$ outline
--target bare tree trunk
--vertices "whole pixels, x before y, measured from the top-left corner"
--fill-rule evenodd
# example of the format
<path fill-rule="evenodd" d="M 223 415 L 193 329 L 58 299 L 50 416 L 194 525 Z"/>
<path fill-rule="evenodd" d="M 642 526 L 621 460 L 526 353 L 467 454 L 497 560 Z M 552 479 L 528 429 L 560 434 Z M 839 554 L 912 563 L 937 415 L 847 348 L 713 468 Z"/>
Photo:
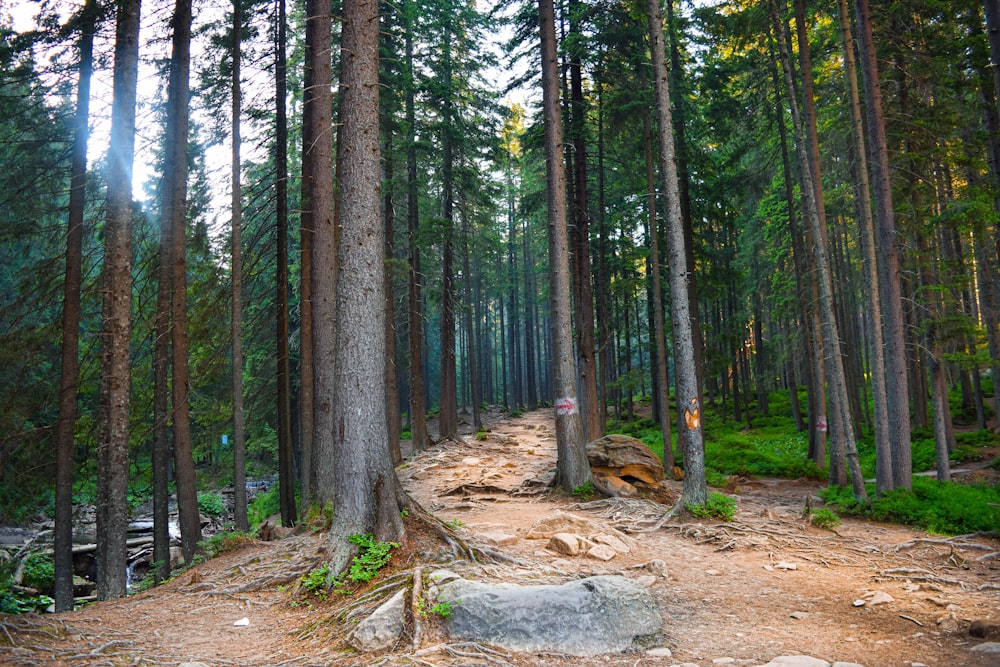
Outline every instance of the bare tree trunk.
<path fill-rule="evenodd" d="M 241 175 L 241 77 L 242 15 L 241 0 L 234 0 L 231 54 L 232 65 L 231 100 L 232 104 L 231 117 L 232 150 L 231 159 L 231 267 L 232 299 L 231 336 L 233 408 L 233 459 L 234 523 L 237 530 L 248 531 L 246 480 L 246 454 L 242 335 L 243 268 L 242 255 L 242 198 Z M 284 103 L 279 97 L 278 104 Z"/>
<path fill-rule="evenodd" d="M 291 433 L 289 345 L 288 340 L 288 278 L 287 255 L 288 236 L 287 157 L 288 130 L 286 106 L 287 76 L 286 40 L 287 30 L 286 7 L 285 0 L 276 0 L 277 8 L 275 39 L 275 53 L 276 193 L 275 203 L 276 207 L 276 349 L 279 481 L 280 507 L 283 526 L 293 526 L 297 521 L 295 495 L 295 475 Z M 237 488 L 237 493 L 245 493 L 245 489 Z"/>
<path fill-rule="evenodd" d="M 410 412 L 412 451 L 416 453 L 423 451 L 428 445 L 423 365 L 424 358 L 422 296 L 422 275 L 420 265 L 419 208 L 416 142 L 415 97 L 415 85 L 413 67 L 413 49 L 412 16 L 415 4 L 408 2 L 405 6 L 406 25 L 405 30 L 405 53 L 407 77 L 406 99 L 407 149 L 406 159 L 407 179 L 407 217 L 409 262 L 408 275 L 408 299 L 410 378 Z"/>
<path fill-rule="evenodd" d="M 871 338 L 871 374 L 876 456 L 876 495 L 882 495 L 893 489 L 891 439 L 888 410 L 882 304 L 876 253 L 875 225 L 871 206 L 867 159 L 854 54 L 854 42 L 851 32 L 847 0 L 837 0 L 844 56 L 844 66 L 851 120 L 854 157 L 854 200 L 858 221 L 869 311 L 867 319 Z"/>
<path fill-rule="evenodd" d="M 704 458 L 704 445 L 696 351 L 693 332 L 685 235 L 680 206 L 680 200 L 673 134 L 668 71 L 666 66 L 662 15 L 659 0 L 647 0 L 648 30 L 659 124 L 660 168 L 666 207 L 666 234 L 675 365 L 677 376 L 678 393 L 676 397 L 678 410 L 683 416 L 683 427 L 679 429 L 678 443 L 684 456 L 685 470 L 683 485 L 683 499 L 686 504 L 703 505 L 707 502 L 707 488 Z"/>
<path fill-rule="evenodd" d="M 670 388 L 668 374 L 665 319 L 664 315 L 659 240 L 659 227 L 656 204 L 655 173 L 653 155 L 653 141 L 649 113 L 643 113 L 643 134 L 646 169 L 648 223 L 647 227 L 650 247 L 650 269 L 652 297 L 653 325 L 653 343 L 656 355 L 655 365 L 657 402 L 663 442 L 663 468 L 670 474 L 675 466 L 669 405 Z"/>
<path fill-rule="evenodd" d="M 201 540 L 201 526 L 198 505 L 189 409 L 190 380 L 188 362 L 186 225 L 188 112 L 190 59 L 191 0 L 177 0 L 173 23 L 173 51 L 170 70 L 170 84 L 168 92 L 167 147 L 164 165 L 164 205 L 162 209 L 163 223 L 171 228 L 171 350 L 173 438 L 178 510 L 182 546 L 185 562 L 191 564 Z"/>
<path fill-rule="evenodd" d="M 790 104 L 799 163 L 807 187 L 802 188 L 806 212 L 813 232 L 820 298 L 819 305 L 824 340 L 827 346 L 826 363 L 831 395 L 832 423 L 837 437 L 843 440 L 842 449 L 849 469 L 854 495 L 861 500 L 867 498 L 858 458 L 849 403 L 846 393 L 846 385 L 843 362 L 839 349 L 839 333 L 834 311 L 831 276 L 824 234 L 814 198 L 814 189 L 808 186 L 813 177 L 797 102 L 794 94 L 789 94 L 788 99 Z M 794 88 L 788 54 L 781 36 L 782 30 L 776 2 L 771 1 L 771 11 L 787 88 L 791 92 Z"/>
<path fill-rule="evenodd" d="M 56 612 L 71 611 L 74 605 L 72 543 L 74 433 L 77 415 L 77 397 L 79 385 L 79 329 L 81 302 L 82 256 L 86 191 L 90 85 L 93 69 L 93 47 L 98 11 L 97 0 L 87 0 L 81 12 L 81 32 L 79 44 L 79 74 L 75 117 L 66 244 L 66 263 L 63 293 L 61 368 L 59 398 L 59 413 L 55 435 L 56 457 L 54 559 L 54 586 Z"/>
<path fill-rule="evenodd" d="M 101 378 L 98 444 L 97 541 L 101 546 L 97 553 L 98 584 L 97 595 L 101 601 L 125 596 L 127 559 L 126 542 L 128 518 L 129 422 L 131 303 L 132 290 L 131 263 L 132 167 L 134 158 L 136 89 L 138 73 L 139 0 L 123 0 L 118 6 L 115 53 L 111 132 L 108 153 L 107 182 L 107 206 L 102 277 Z"/>
<path fill-rule="evenodd" d="M 316 10 L 313 0 L 305 0 L 306 25 L 303 64 L 302 145 L 300 222 L 299 349 L 299 407 L 300 473 L 299 480 L 301 513 L 305 515 L 317 499 L 316 481 L 314 473 L 313 440 L 314 421 L 313 417 L 314 399 L 312 291 L 313 207 L 311 194 L 314 187 L 313 169 L 316 145 L 314 113 L 317 102 L 314 70 L 316 41 Z"/>
<path fill-rule="evenodd" d="M 558 64 L 556 52 L 555 18 L 552 0 L 539 0 L 539 21 L 541 37 L 541 51 L 546 163 L 549 252 L 550 302 L 553 385 L 555 396 L 557 455 L 557 482 L 562 489 L 570 491 L 591 481 L 591 472 L 586 453 L 586 437 L 576 396 L 570 304 L 569 260 L 565 192 L 565 173 L 560 148 L 563 143 L 560 110 Z"/>
<path fill-rule="evenodd" d="M 382 209 L 384 232 L 383 254 L 386 267 L 383 273 L 383 285 L 384 305 L 386 312 L 384 329 L 385 343 L 385 370 L 384 383 L 386 395 L 386 418 L 387 438 L 393 465 L 402 463 L 402 455 L 400 445 L 401 428 L 400 401 L 397 377 L 394 282 L 393 277 L 395 210 L 393 197 L 394 161 L 392 150 L 392 127 L 386 127 L 384 133 L 386 144 L 384 167 L 384 178 L 387 185 Z"/>
<path fill-rule="evenodd" d="M 334 447 L 336 492 L 334 517 L 329 546 L 334 552 L 333 571 L 339 573 L 348 564 L 351 548 L 346 539 L 353 534 L 373 533 L 379 541 L 399 540 L 404 530 L 397 500 L 398 484 L 387 443 L 384 380 L 385 349 L 385 305 L 382 289 L 385 266 L 383 254 L 384 243 L 380 212 L 378 49 L 379 24 L 377 0 L 345 0 L 343 11 L 341 90 L 343 95 L 341 136 L 343 158 L 340 170 L 342 226 L 339 248 L 340 275 L 337 284 L 338 342 L 335 352 L 337 387 L 335 411 Z"/>
<path fill-rule="evenodd" d="M 470 251 L 469 246 L 470 231 L 468 225 L 468 216 L 464 211 L 462 215 L 463 253 L 463 284 L 465 297 L 464 322 L 468 344 L 468 372 L 473 418 L 473 428 L 477 431 L 483 428 L 480 409 L 481 395 L 479 357 L 477 349 L 477 339 L 473 325 L 473 299 L 471 281 Z"/>
<path fill-rule="evenodd" d="M 908 386 L 907 382 L 905 334 L 901 291 L 899 254 L 895 226 L 887 146 L 881 96 L 881 90 L 868 0 L 855 0 L 859 51 L 864 83 L 869 135 L 869 152 L 874 184 L 876 238 L 876 254 L 883 311 L 887 401 L 887 411 L 890 431 L 889 438 L 892 460 L 893 487 L 911 488 L 912 473 Z"/>
<path fill-rule="evenodd" d="M 313 420 L 312 461 L 315 491 L 314 502 L 321 506 L 334 499 L 336 469 L 343 464 L 334 457 L 334 398 L 337 380 L 335 375 L 336 335 L 337 240 L 334 222 L 334 200 L 332 132 L 331 0 L 312 0 L 313 13 L 307 20 L 313 30 L 311 61 L 313 93 L 310 99 L 310 144 L 308 154 L 312 184 L 310 199 L 312 241 L 311 280 L 312 318 Z M 372 211 L 380 210 L 377 201 Z"/>

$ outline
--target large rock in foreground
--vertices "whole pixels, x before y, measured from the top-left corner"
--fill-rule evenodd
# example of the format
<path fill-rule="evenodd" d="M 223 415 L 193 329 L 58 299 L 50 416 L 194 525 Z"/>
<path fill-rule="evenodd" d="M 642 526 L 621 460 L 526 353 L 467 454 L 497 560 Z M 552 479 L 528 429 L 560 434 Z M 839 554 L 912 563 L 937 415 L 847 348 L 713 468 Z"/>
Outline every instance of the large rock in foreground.
<path fill-rule="evenodd" d="M 449 634 L 456 639 L 472 640 L 519 652 L 549 651 L 578 656 L 591 656 L 642 648 L 655 640 L 661 631 L 662 620 L 650 593 L 636 582 L 622 576 L 596 576 L 559 585 L 522 586 L 511 584 L 492 585 L 458 578 L 441 585 L 437 601 L 451 603 L 454 611 L 445 623 Z"/>

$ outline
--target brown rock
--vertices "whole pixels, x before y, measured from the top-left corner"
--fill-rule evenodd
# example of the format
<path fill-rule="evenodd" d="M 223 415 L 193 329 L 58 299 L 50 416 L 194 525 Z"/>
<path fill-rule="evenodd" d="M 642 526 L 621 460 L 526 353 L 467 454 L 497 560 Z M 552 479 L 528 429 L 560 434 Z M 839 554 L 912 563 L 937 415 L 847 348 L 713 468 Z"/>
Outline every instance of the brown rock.
<path fill-rule="evenodd" d="M 639 495 L 639 493 L 635 486 L 617 476 L 595 473 L 592 478 L 595 488 L 603 495 L 607 497 L 631 497 Z"/>
<path fill-rule="evenodd" d="M 587 557 L 597 560 L 606 561 L 612 560 L 616 555 L 616 551 L 609 546 L 602 544 L 597 544 L 590 549 L 587 553 Z"/>
<path fill-rule="evenodd" d="M 551 537 L 548 544 L 548 548 L 560 554 L 571 556 L 576 556 L 580 554 L 583 548 L 583 544 L 581 538 L 576 535 L 568 533 L 557 533 Z"/>
<path fill-rule="evenodd" d="M 588 519 L 557 510 L 553 514 L 534 523 L 525 535 L 525 539 L 547 539 L 558 533 L 566 533 L 589 534 L 595 531 L 595 524 Z"/>
<path fill-rule="evenodd" d="M 645 443 L 633 437 L 617 434 L 612 434 L 603 437 L 587 445 L 588 458 L 593 472 L 605 476 L 636 479 L 651 485 L 656 485 L 666 477 L 660 460 Z"/>

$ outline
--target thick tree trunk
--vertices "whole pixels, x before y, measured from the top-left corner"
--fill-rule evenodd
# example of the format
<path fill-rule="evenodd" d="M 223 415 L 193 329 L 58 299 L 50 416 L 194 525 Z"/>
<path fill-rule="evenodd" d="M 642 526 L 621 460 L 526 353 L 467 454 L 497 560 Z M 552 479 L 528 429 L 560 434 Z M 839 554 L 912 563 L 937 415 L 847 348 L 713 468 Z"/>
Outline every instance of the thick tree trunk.
<path fill-rule="evenodd" d="M 311 0 L 313 14 L 306 19 L 312 29 L 311 73 L 313 93 L 309 99 L 310 142 L 307 153 L 312 184 L 310 195 L 311 248 L 312 358 L 313 382 L 312 475 L 315 488 L 314 503 L 323 506 L 334 499 L 336 469 L 343 464 L 334 457 L 334 396 L 337 386 L 335 373 L 336 335 L 337 234 L 334 222 L 334 197 L 332 132 L 331 0 Z M 372 210 L 377 213 L 379 206 L 377 201 Z"/>
<path fill-rule="evenodd" d="M 62 336 L 59 411 L 55 435 L 56 457 L 54 559 L 54 590 L 56 612 L 71 611 L 74 605 L 72 544 L 73 480 L 74 433 L 77 415 L 77 397 L 79 385 L 79 328 L 81 305 L 82 254 L 84 231 L 84 214 L 86 195 L 90 85 L 93 69 L 93 47 L 98 11 L 97 0 L 87 0 L 81 12 L 77 97 L 75 117 L 66 244 L 66 264 L 63 291 Z"/>
<path fill-rule="evenodd" d="M 404 530 L 397 500 L 398 485 L 387 442 L 384 379 L 385 349 L 385 304 L 383 296 L 384 243 L 380 212 L 378 49 L 379 24 L 377 0 L 345 0 L 343 12 L 341 92 L 343 96 L 341 137 L 343 158 L 340 171 L 342 227 L 338 251 L 340 272 L 337 287 L 338 338 L 335 354 L 337 387 L 333 436 L 336 492 L 330 548 L 335 551 L 333 572 L 340 572 L 348 564 L 350 549 L 347 539 L 350 535 L 372 533 L 380 541 L 399 540 Z"/>
<path fill-rule="evenodd" d="M 586 437 L 576 396 L 571 324 L 569 262 L 565 192 L 565 173 L 560 148 L 563 144 L 560 110 L 558 66 L 556 51 L 555 18 L 552 0 L 538 0 L 540 29 L 547 185 L 551 333 L 553 386 L 555 396 L 557 455 L 557 482 L 562 489 L 570 491 L 590 481 L 591 473 L 586 453 Z"/>
<path fill-rule="evenodd" d="M 312 358 L 313 340 L 311 283 L 313 234 L 312 194 L 313 186 L 312 165 L 315 160 L 315 124 L 312 118 L 316 102 L 314 98 L 316 92 L 313 68 L 315 57 L 315 8 L 313 0 L 305 0 L 306 25 L 303 64 L 302 147 L 300 210 L 299 298 L 299 357 L 298 424 L 300 460 L 299 474 L 300 512 L 304 517 L 316 500 L 317 495 L 314 471 L 313 448 L 313 413 L 314 379 Z"/>
<path fill-rule="evenodd" d="M 586 106 L 583 90 L 582 64 L 580 55 L 583 45 L 579 43 L 572 49 L 569 61 L 570 87 L 570 117 L 572 125 L 573 183 L 573 224 L 570 229 L 571 252 L 575 259 L 572 265 L 575 303 L 574 318 L 581 413 L 586 439 L 591 442 L 604 435 L 604 422 L 599 409 L 597 382 L 597 368 L 590 246 L 590 216 L 588 192 L 586 138 Z M 580 40 L 584 39 L 580 26 L 580 0 L 570 0 L 570 30 Z"/>
<path fill-rule="evenodd" d="M 124 0 L 118 6 L 115 53 L 111 132 L 108 153 L 107 182 L 107 199 L 102 276 L 101 377 L 98 441 L 97 540 L 101 547 L 97 554 L 98 583 L 97 594 L 101 601 L 125 596 L 127 559 L 126 540 L 128 519 L 129 423 L 131 305 L 132 288 L 131 263 L 132 166 L 134 157 L 136 89 L 138 73 L 139 0 Z"/>
<path fill-rule="evenodd" d="M 666 207 L 666 234 L 674 344 L 674 355 L 677 377 L 678 393 L 676 397 L 678 409 L 683 415 L 683 427 L 679 429 L 678 444 L 684 456 L 685 470 L 683 485 L 683 499 L 686 504 L 703 505 L 707 502 L 707 489 L 704 460 L 704 444 L 696 352 L 689 293 L 686 241 L 681 213 L 673 134 L 668 73 L 665 60 L 662 15 L 659 0 L 647 0 L 647 11 L 649 41 L 652 58 L 654 85 L 659 124 L 660 168 Z"/>
<path fill-rule="evenodd" d="M 869 136 L 868 146 L 874 184 L 876 239 L 876 265 L 879 269 L 879 282 L 883 312 L 887 402 L 892 469 L 893 487 L 910 488 L 912 483 L 909 402 L 906 363 L 906 348 L 901 291 L 899 254 L 895 227 L 887 144 L 883 114 L 881 90 L 868 0 L 855 0 L 859 51 L 864 84 Z"/>

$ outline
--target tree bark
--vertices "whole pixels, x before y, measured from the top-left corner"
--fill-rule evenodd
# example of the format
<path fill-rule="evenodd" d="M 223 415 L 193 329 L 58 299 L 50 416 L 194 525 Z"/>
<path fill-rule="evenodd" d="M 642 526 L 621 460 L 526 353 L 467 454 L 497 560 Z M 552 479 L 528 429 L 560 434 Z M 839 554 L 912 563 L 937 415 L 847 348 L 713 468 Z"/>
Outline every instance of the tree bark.
<path fill-rule="evenodd" d="M 99 9 L 96 0 L 87 0 L 80 14 L 80 29 L 77 98 L 75 117 L 66 244 L 66 260 L 63 294 L 61 367 L 59 397 L 59 412 L 55 435 L 56 457 L 54 559 L 54 590 L 56 612 L 71 611 L 74 605 L 72 548 L 73 474 L 74 433 L 77 415 L 77 396 L 79 388 L 79 333 L 84 225 L 84 214 L 86 195 L 90 86 L 93 69 L 93 46 Z"/>
<path fill-rule="evenodd" d="M 285 0 L 277 0 L 277 29 L 275 35 L 275 99 L 276 151 L 275 158 L 276 180 L 275 200 L 276 210 L 276 363 L 279 478 L 280 508 L 283 526 L 293 526 L 297 521 L 295 497 L 295 475 L 291 433 L 288 301 L 288 274 L 287 257 L 288 235 L 287 114 L 286 107 L 287 73 L 286 40 L 287 29 Z M 236 492 L 245 494 L 245 482 L 242 489 L 238 485 Z"/>
<path fill-rule="evenodd" d="M 868 146 L 874 184 L 876 239 L 876 255 L 881 293 L 885 347 L 886 385 L 893 487 L 911 488 L 912 482 L 909 401 L 906 362 L 906 350 L 898 243 L 895 227 L 887 143 L 883 113 L 881 90 L 868 0 L 855 0 L 856 19 L 858 28 L 858 44 L 864 84 L 869 136 Z"/>
<path fill-rule="evenodd" d="M 819 306 L 823 336 L 827 347 L 826 363 L 831 395 L 831 425 L 837 438 L 842 440 L 842 449 L 850 475 L 854 495 L 861 500 L 867 498 L 857 454 L 849 403 L 846 392 L 846 384 L 843 363 L 839 348 L 839 332 L 834 310 L 831 276 L 824 231 L 817 211 L 813 188 L 808 186 L 813 177 L 800 115 L 794 93 L 787 96 L 790 105 L 799 164 L 805 186 L 802 190 L 806 214 L 813 232 L 819 294 Z M 786 86 L 790 92 L 794 89 L 788 52 L 781 37 L 782 30 L 776 2 L 771 0 L 771 15 L 777 37 Z"/>
<path fill-rule="evenodd" d="M 97 540 L 102 547 L 97 553 L 98 584 L 97 595 L 101 601 L 125 596 L 127 559 L 126 542 L 128 518 L 129 422 L 131 302 L 132 295 L 131 260 L 132 168 L 134 160 L 136 88 L 138 73 L 139 0 L 122 0 L 118 5 L 115 52 L 111 134 L 108 152 L 106 220 L 104 234 L 104 259 L 102 273 L 101 380 L 98 443 Z"/>
<path fill-rule="evenodd" d="M 660 149 L 660 169 L 666 206 L 666 235 L 674 353 L 678 391 L 676 398 L 678 409 L 683 415 L 683 427 L 679 429 L 678 442 L 684 457 L 685 469 L 682 498 L 686 504 L 703 505 L 707 502 L 707 488 L 704 457 L 704 444 L 698 376 L 699 361 L 696 356 L 689 291 L 686 243 L 681 212 L 676 160 L 673 135 L 668 71 L 666 66 L 662 14 L 659 0 L 647 0 L 648 29 L 656 100 Z"/>
<path fill-rule="evenodd" d="M 343 9 L 341 90 L 343 95 L 341 136 L 343 158 L 340 170 L 342 227 L 338 252 L 340 272 L 337 288 L 338 340 L 335 356 L 337 384 L 334 441 L 336 495 L 329 547 L 335 551 L 333 571 L 340 572 L 349 562 L 348 536 L 372 532 L 379 541 L 399 540 L 404 530 L 397 500 L 398 485 L 387 442 L 385 394 L 383 385 L 385 357 L 384 334 L 385 303 L 383 297 L 384 243 L 380 212 L 378 49 L 379 22 L 377 0 L 346 0 Z"/>
<path fill-rule="evenodd" d="M 163 224 L 171 226 L 171 349 L 173 441 L 179 524 L 185 563 L 191 564 L 201 542 L 201 526 L 197 500 L 197 486 L 194 466 L 189 404 L 190 382 L 188 358 L 186 228 L 188 115 L 191 24 L 191 0 L 177 0 L 173 22 L 173 51 L 170 70 L 170 84 L 168 92 L 167 146 L 164 167 L 164 205 L 162 209 Z"/>
<path fill-rule="evenodd" d="M 237 530 L 248 531 L 246 480 L 246 453 L 242 337 L 243 266 L 242 259 L 242 198 L 241 175 L 241 79 L 242 13 L 241 0 L 234 0 L 231 54 L 232 63 L 231 116 L 232 153 L 231 158 L 231 267 L 232 299 L 231 336 L 233 408 L 233 461 L 234 523 Z"/>
<path fill-rule="evenodd" d="M 888 410 L 888 389 L 886 385 L 886 370 L 881 289 L 876 252 L 875 224 L 871 205 L 869 176 L 854 52 L 854 41 L 851 31 L 851 23 L 846 0 L 837 0 L 844 58 L 844 67 L 851 121 L 854 161 L 854 200 L 858 221 L 869 311 L 866 318 L 871 339 L 871 379 L 876 457 L 876 495 L 882 495 L 893 489 L 891 438 Z"/>
<path fill-rule="evenodd" d="M 557 455 L 557 482 L 562 489 L 569 491 L 590 482 L 591 472 L 586 453 L 586 437 L 576 396 L 571 321 L 565 173 L 560 148 L 563 144 L 559 97 L 559 80 L 556 50 L 555 18 L 552 0 L 539 0 L 539 24 L 541 36 L 541 53 L 546 164 L 549 255 L 550 302 L 553 387 L 555 395 Z"/>
<path fill-rule="evenodd" d="M 415 83 L 413 68 L 413 45 L 412 14 L 415 10 L 415 4 L 409 1 L 405 6 L 405 65 L 407 74 L 405 108 L 407 131 L 406 169 L 407 173 L 407 220 L 409 264 L 408 271 L 408 336 L 410 364 L 410 414 L 412 449 L 414 453 L 422 452 L 428 445 L 423 365 L 424 359 L 422 285 L 423 278 L 420 265 L 419 210 L 415 105 Z"/>
<path fill-rule="evenodd" d="M 336 469 L 343 464 L 334 457 L 334 397 L 337 381 L 334 371 L 337 345 L 336 336 L 337 237 L 334 222 L 334 189 L 333 174 L 331 65 L 332 25 L 330 0 L 312 0 L 313 13 L 307 20 L 312 30 L 311 68 L 313 93 L 310 99 L 310 144 L 307 156 L 312 184 L 310 195 L 312 251 L 311 267 L 313 403 L 312 459 L 315 493 L 313 501 L 321 506 L 334 500 Z M 372 210 L 377 213 L 380 205 L 376 202 Z"/>

